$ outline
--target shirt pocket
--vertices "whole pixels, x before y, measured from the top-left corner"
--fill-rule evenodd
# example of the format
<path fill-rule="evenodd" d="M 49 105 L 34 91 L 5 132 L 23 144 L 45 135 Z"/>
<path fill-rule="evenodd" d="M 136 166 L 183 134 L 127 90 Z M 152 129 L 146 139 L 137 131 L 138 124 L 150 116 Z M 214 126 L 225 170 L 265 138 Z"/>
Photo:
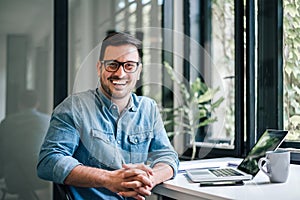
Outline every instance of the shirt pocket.
<path fill-rule="evenodd" d="M 152 138 L 153 138 L 153 132 L 150 130 L 144 130 L 128 136 L 128 140 L 130 145 L 130 157 L 131 163 L 143 163 L 147 161 L 148 154 Z"/>
<path fill-rule="evenodd" d="M 89 158 L 89 165 L 95 167 L 112 170 L 113 169 L 117 169 L 121 168 L 122 162 L 116 146 L 115 146 L 113 137 L 114 137 L 113 133 L 101 130 L 97 130 L 93 129 L 91 131 L 91 150 Z"/>

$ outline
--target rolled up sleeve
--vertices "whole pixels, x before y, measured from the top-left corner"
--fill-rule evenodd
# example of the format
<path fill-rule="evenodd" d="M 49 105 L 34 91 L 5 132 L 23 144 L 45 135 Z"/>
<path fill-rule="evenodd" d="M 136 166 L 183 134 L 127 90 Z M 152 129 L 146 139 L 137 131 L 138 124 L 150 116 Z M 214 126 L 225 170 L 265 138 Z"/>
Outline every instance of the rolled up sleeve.
<path fill-rule="evenodd" d="M 80 137 L 78 132 L 75 127 L 71 111 L 65 108 L 59 108 L 54 111 L 51 119 L 50 126 L 47 133 L 43 143 L 41 147 L 37 168 L 37 173 L 40 178 L 58 183 L 63 183 L 66 178 L 75 166 L 82 164 L 78 160 L 72 157 L 77 148 L 79 144 Z"/>
<path fill-rule="evenodd" d="M 151 162 L 150 166 L 153 167 L 155 164 L 160 163 L 165 163 L 169 165 L 169 166 L 173 168 L 173 179 L 177 174 L 179 163 L 178 155 L 171 144 L 164 127 L 163 122 L 159 113 L 158 109 L 156 107 L 154 116 L 155 115 L 154 119 L 156 119 L 155 123 L 154 124 L 154 137 L 152 142 L 151 143 L 149 154 L 149 159 Z"/>
<path fill-rule="evenodd" d="M 59 183 L 63 184 L 64 181 L 69 174 L 72 170 L 74 168 L 79 165 L 82 165 L 77 160 L 70 156 L 65 156 L 63 157 L 57 161 L 54 167 L 53 172 L 53 181 Z"/>

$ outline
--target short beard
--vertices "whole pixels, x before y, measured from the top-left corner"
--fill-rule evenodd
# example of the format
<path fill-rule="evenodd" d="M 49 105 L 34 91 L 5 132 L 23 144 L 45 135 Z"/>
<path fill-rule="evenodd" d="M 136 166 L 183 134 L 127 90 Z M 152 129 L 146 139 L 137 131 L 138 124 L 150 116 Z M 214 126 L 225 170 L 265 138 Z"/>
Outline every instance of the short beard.
<path fill-rule="evenodd" d="M 124 98 L 123 96 L 121 97 L 117 96 L 116 97 L 110 89 L 109 87 L 104 84 L 102 84 L 102 78 L 100 78 L 100 86 L 102 89 L 102 90 L 107 97 L 111 99 L 120 99 Z M 123 80 L 117 77 L 110 77 L 106 79 L 109 81 L 114 80 Z"/>

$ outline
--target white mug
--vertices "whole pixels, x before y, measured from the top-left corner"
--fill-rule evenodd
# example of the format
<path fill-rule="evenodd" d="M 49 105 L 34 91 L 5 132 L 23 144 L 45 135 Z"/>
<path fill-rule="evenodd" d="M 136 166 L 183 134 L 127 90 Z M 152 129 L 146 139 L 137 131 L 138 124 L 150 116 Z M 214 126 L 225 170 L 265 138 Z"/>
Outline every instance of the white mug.
<path fill-rule="evenodd" d="M 288 178 L 290 162 L 290 152 L 286 150 L 277 150 L 275 151 L 270 151 L 266 152 L 266 156 L 264 158 L 260 158 L 258 165 L 259 169 L 267 175 L 272 183 L 282 183 L 286 182 L 287 178 Z M 264 162 L 266 165 L 266 170 L 263 166 Z"/>

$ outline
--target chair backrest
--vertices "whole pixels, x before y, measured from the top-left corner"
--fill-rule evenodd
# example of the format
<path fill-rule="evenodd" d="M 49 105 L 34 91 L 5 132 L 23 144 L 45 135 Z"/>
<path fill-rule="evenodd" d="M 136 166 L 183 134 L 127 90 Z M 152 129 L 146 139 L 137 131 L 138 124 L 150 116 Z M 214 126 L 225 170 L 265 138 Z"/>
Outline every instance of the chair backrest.
<path fill-rule="evenodd" d="M 54 194 L 54 198 L 52 199 L 59 200 L 72 200 L 74 199 L 72 194 L 71 193 L 69 189 L 66 185 L 54 183 L 53 186 Z"/>

